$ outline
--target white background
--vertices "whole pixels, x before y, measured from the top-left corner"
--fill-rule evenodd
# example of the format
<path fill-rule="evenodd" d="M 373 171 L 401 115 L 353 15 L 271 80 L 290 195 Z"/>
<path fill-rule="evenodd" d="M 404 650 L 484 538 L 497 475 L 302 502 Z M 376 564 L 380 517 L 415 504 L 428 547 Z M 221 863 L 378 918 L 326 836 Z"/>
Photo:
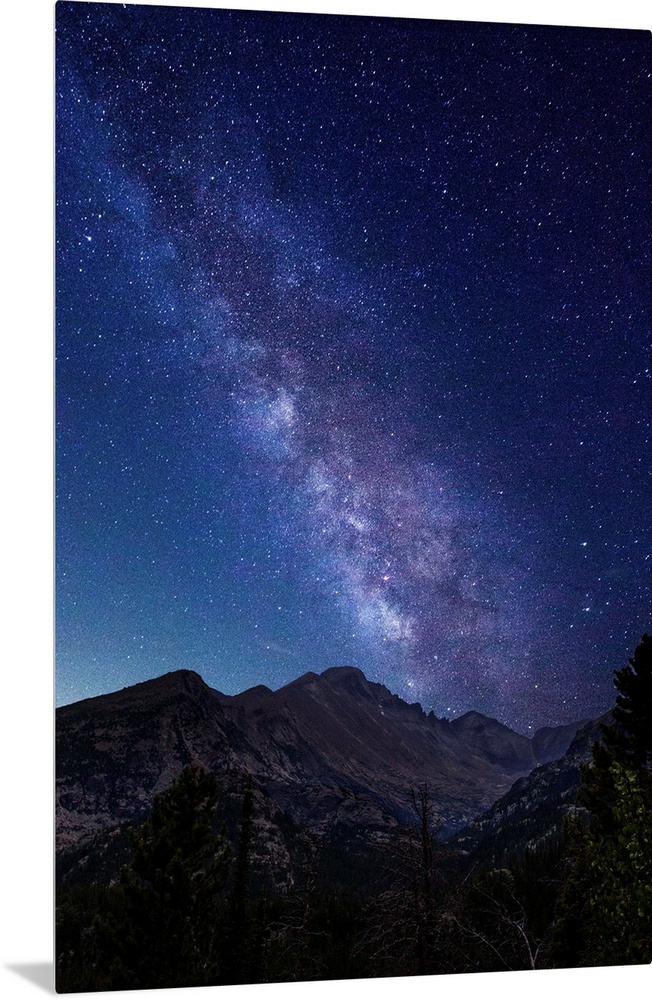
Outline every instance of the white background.
<path fill-rule="evenodd" d="M 53 43 L 54 5 L 48 0 L 12 0 L 2 6 L 0 29 L 2 128 L 0 135 L 1 251 L 0 430 L 2 442 L 0 609 L 2 613 L 1 720 L 0 859 L 0 994 L 9 1000 L 52 993 L 53 827 L 53 516 L 52 512 L 53 244 Z M 340 996 L 383 1000 L 409 991 L 411 1000 L 429 997 L 464 999 L 479 990 L 490 998 L 549 998 L 551 994 L 616 998 L 622 991 L 632 1000 L 652 996 L 652 967 L 638 967 L 382 980 L 331 983 L 114 993 L 115 997 L 169 997 L 175 1000 L 196 1000 L 205 994 L 240 1000 L 268 1000 Z M 583 2 L 478 0 L 330 2 L 308 3 L 225 3 L 221 6 L 259 10 L 289 10 L 650 29 L 652 6 L 628 0 Z M 197 0 L 184 6 L 220 6 Z"/>

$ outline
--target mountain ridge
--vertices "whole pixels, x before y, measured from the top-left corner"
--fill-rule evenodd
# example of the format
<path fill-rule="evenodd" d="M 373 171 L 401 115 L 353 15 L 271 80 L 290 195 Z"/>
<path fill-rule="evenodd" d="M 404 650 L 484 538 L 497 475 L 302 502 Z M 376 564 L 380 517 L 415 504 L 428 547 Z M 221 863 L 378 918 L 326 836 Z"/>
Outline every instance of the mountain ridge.
<path fill-rule="evenodd" d="M 270 820 L 276 810 L 322 837 L 345 827 L 351 835 L 380 837 L 412 815 L 411 790 L 424 781 L 431 789 L 439 828 L 447 834 L 461 828 L 487 808 L 536 765 L 531 740 L 480 713 L 470 713 L 450 722 L 425 713 L 419 703 L 407 703 L 383 685 L 369 680 L 358 667 L 331 667 L 319 675 L 310 670 L 275 691 L 261 684 L 235 695 L 225 695 L 210 687 L 196 671 L 180 669 L 117 691 L 57 708 L 57 850 L 64 854 L 125 823 L 145 817 L 154 796 L 164 790 L 186 765 L 195 764 L 215 773 L 228 788 L 252 776 Z"/>
<path fill-rule="evenodd" d="M 112 698 L 124 692 L 144 691 L 167 680 L 172 687 L 176 679 L 187 678 L 186 684 L 198 683 L 223 701 L 231 701 L 254 692 L 273 694 L 315 678 L 335 678 L 336 676 L 359 675 L 367 685 L 371 685 L 381 689 L 391 698 L 396 698 L 413 708 L 444 723 L 455 724 L 469 717 L 475 717 L 495 723 L 528 740 L 542 744 L 544 735 L 562 731 L 575 732 L 578 728 L 592 720 L 585 718 L 576 721 L 540 726 L 530 737 L 494 717 L 473 709 L 451 718 L 447 716 L 435 716 L 433 711 L 427 712 L 419 702 L 408 702 L 388 689 L 383 683 L 368 679 L 361 668 L 345 665 L 328 667 L 320 673 L 307 671 L 278 688 L 273 689 L 267 685 L 259 683 L 234 694 L 227 694 L 211 687 L 198 671 L 191 668 L 178 668 L 133 684 L 59 705 L 55 708 L 57 713 L 61 710 L 88 704 L 107 697 Z"/>

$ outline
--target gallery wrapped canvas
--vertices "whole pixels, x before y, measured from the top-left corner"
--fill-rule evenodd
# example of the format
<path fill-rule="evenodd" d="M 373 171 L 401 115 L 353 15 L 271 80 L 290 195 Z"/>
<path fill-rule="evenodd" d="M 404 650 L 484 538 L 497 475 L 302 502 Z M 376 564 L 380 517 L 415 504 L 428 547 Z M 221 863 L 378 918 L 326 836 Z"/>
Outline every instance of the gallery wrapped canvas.
<path fill-rule="evenodd" d="M 59 1 L 56 6 L 56 389 L 57 443 L 56 980 L 59 993 L 307 982 L 649 964 L 652 959 L 652 654 L 647 503 L 649 460 L 650 35 L 645 31 L 389 17 Z"/>

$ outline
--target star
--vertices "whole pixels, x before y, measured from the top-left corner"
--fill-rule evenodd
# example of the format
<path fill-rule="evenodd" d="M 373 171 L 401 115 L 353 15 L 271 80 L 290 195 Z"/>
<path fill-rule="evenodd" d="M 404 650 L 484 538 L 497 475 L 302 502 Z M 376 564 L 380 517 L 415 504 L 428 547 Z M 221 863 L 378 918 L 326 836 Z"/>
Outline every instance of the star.
<path fill-rule="evenodd" d="M 600 714 L 610 703 L 612 673 L 648 626 L 650 584 L 645 569 L 649 374 L 642 367 L 649 326 L 644 308 L 649 278 L 640 248 L 649 245 L 650 218 L 642 211 L 650 153 L 643 115 L 648 36 L 644 32 L 434 21 L 419 23 L 343 16 L 65 3 L 57 4 L 57 548 L 59 564 L 57 641 L 59 700 L 114 689 L 176 667 L 200 667 L 208 683 L 229 694 L 258 683 L 281 686 L 301 671 L 347 662 L 436 712 L 479 710 L 521 729 Z"/>

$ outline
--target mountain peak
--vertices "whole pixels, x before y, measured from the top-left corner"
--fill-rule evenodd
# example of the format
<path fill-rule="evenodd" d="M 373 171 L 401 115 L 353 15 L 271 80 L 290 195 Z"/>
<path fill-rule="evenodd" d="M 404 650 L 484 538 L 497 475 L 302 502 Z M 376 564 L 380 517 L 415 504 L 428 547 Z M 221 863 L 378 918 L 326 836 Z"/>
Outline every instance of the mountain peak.
<path fill-rule="evenodd" d="M 374 698 L 374 692 L 379 686 L 369 680 L 361 669 L 353 666 L 336 666 L 327 669 L 319 676 L 322 680 L 327 682 L 332 689 L 341 690 L 368 698 Z"/>
<path fill-rule="evenodd" d="M 90 703 L 99 706 L 112 706 L 116 711 L 134 702 L 140 701 L 147 703 L 181 695 L 189 695 L 194 697 L 217 696 L 218 692 L 209 687 L 199 674 L 190 669 L 178 669 L 156 677 L 148 679 L 112 692 L 96 695 L 58 708 L 57 713 L 75 713 L 79 710 L 85 711 Z"/>
<path fill-rule="evenodd" d="M 313 671 L 308 671 L 289 683 L 286 688 L 304 687 L 315 685 L 319 686 L 325 682 L 332 688 L 347 690 L 351 692 L 368 693 L 371 682 L 366 677 L 362 670 L 353 666 L 333 666 L 318 674 Z"/>
<path fill-rule="evenodd" d="M 340 681 L 344 682 L 355 679 L 364 683 L 368 683 L 366 676 L 360 668 L 353 666 L 344 665 L 340 666 L 334 666 L 326 669 L 320 676 L 325 679 L 336 682 Z"/>
<path fill-rule="evenodd" d="M 168 684 L 172 686 L 195 686 L 199 684 L 201 686 L 206 686 L 205 682 L 199 673 L 193 670 L 184 668 L 181 668 L 164 674 L 159 678 L 154 679 Z"/>
<path fill-rule="evenodd" d="M 140 691 L 144 693 L 150 691 L 159 695 L 171 695 L 186 694 L 196 696 L 200 696 L 213 691 L 196 671 L 188 669 L 178 669 L 151 680 L 145 681 L 131 689 L 127 688 L 126 691 Z"/>
<path fill-rule="evenodd" d="M 504 728 L 509 728 L 494 718 L 485 715 L 475 710 L 471 710 L 450 721 L 457 727 L 466 728 L 489 725 L 500 726 Z"/>
<path fill-rule="evenodd" d="M 508 774 L 525 774 L 532 770 L 536 763 L 530 739 L 512 730 L 499 721 L 476 711 L 470 711 L 450 722 L 452 729 L 475 747 L 477 752 L 494 763 L 503 767 Z"/>

